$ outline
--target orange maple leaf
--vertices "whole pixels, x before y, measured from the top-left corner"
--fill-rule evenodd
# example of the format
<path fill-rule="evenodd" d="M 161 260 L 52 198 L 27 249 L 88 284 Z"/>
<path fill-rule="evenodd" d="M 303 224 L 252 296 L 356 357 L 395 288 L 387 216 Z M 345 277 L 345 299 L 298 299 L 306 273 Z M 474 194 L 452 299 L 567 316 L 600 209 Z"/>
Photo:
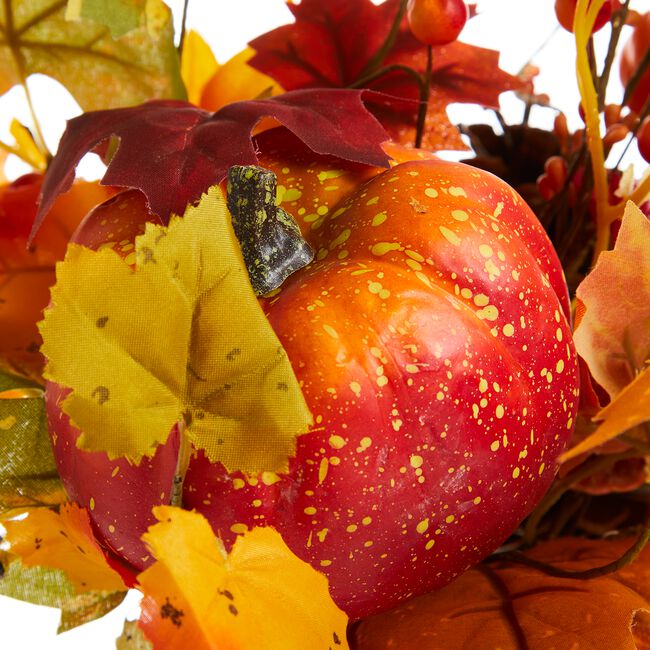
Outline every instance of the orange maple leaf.
<path fill-rule="evenodd" d="M 23 565 L 28 567 L 41 566 L 64 571 L 78 593 L 93 591 L 103 591 L 107 592 L 124 591 L 126 588 L 122 579 L 109 565 L 101 549 L 95 540 L 87 512 L 73 503 L 61 505 L 59 512 L 44 508 L 32 508 L 27 510 L 27 518 L 2 521 L 6 531 L 6 538 L 10 545 L 10 552 L 14 555 L 19 556 Z"/>

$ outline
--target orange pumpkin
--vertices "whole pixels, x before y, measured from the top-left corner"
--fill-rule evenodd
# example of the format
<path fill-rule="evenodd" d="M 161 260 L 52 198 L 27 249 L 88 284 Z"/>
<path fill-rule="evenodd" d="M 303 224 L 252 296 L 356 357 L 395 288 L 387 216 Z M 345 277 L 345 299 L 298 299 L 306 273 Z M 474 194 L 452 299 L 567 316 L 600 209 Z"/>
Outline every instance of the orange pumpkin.
<path fill-rule="evenodd" d="M 317 156 L 281 129 L 258 136 L 261 164 L 277 173 L 281 204 L 295 216 L 317 255 L 314 263 L 289 277 L 277 294 L 262 301 L 267 315 L 289 356 L 317 426 L 299 439 L 288 474 L 248 477 L 208 462 L 201 451 L 192 457 L 184 485 L 183 506 L 201 511 L 228 545 L 243 529 L 262 524 L 275 526 L 293 551 L 327 575 L 334 600 L 354 619 L 387 608 L 404 599 L 442 585 L 497 547 L 516 527 L 546 491 L 555 473 L 555 459 L 570 436 L 577 403 L 577 369 L 568 321 L 568 299 L 560 265 L 543 230 L 523 200 L 501 180 L 479 169 L 433 159 L 407 161 L 386 171 Z M 139 537 L 151 522 L 151 507 L 169 498 L 178 441 L 174 433 L 141 468 L 75 447 L 78 434 L 58 407 L 62 389 L 48 387 L 49 414 L 60 471 L 71 497 L 86 507 L 93 501 L 91 518 L 105 544 L 137 569 L 150 562 Z M 147 216 L 140 198 L 140 209 L 116 210 L 119 199 L 90 216 L 76 239 L 98 246 L 97 224 L 110 216 L 134 233 Z"/>

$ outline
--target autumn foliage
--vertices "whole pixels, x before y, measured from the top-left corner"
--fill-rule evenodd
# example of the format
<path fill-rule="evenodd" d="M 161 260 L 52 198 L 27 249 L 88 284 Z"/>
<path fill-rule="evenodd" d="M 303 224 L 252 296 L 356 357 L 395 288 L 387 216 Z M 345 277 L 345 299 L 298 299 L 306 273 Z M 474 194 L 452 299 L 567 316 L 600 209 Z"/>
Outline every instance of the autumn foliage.
<path fill-rule="evenodd" d="M 132 587 L 143 594 L 139 620 L 125 623 L 118 650 L 230 650 L 531 648 L 650 648 L 650 463 L 650 173 L 627 166 L 620 149 L 636 148 L 648 160 L 650 107 L 649 13 L 640 13 L 633 0 L 558 0 L 547 8 L 572 35 L 582 124 L 575 131 L 557 110 L 552 128 L 532 127 L 531 111 L 553 111 L 553 98 L 535 91 L 535 60 L 513 75 L 499 67 L 499 52 L 462 42 L 464 22 L 477 20 L 477 7 L 459 0 L 312 0 L 287 3 L 294 21 L 259 35 L 230 60 L 218 61 L 199 33 L 179 27 L 164 1 L 7 0 L 0 12 L 0 95 L 13 89 L 25 95 L 31 118 L 25 125 L 11 115 L 8 136 L 0 141 L 0 584 L 0 594 L 61 609 L 60 632 L 96 619 L 118 606 Z M 39 73 L 61 82 L 82 108 L 51 152 L 28 78 Z M 502 130 L 486 124 L 454 125 L 447 110 L 450 103 L 475 104 L 494 111 Z M 99 154 L 107 168 L 100 182 L 78 180 L 77 167 L 86 154 Z M 510 90 L 522 101 L 522 123 L 508 124 L 499 111 L 500 95 Z M 439 160 L 448 150 L 466 150 L 468 165 Z M 6 178 L 17 158 L 32 171 L 14 180 Z M 623 88 L 613 88 L 612 66 L 619 66 Z"/>

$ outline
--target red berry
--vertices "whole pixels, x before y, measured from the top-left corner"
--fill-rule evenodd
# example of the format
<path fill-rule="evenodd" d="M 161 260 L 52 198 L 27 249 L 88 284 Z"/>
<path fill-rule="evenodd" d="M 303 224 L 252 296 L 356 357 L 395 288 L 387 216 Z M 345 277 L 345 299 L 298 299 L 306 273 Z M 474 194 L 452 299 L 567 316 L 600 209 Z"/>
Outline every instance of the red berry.
<path fill-rule="evenodd" d="M 418 40 L 428 45 L 443 45 L 455 41 L 465 25 L 468 15 L 468 10 L 463 0 L 409 0 L 407 7 L 407 16 L 411 31 Z"/>
<path fill-rule="evenodd" d="M 568 31 L 573 32 L 573 24 L 577 0 L 556 0 L 555 5 L 555 13 L 560 24 Z M 619 6 L 618 0 L 606 0 L 598 14 L 593 28 L 593 32 L 600 30 L 604 25 L 610 21 L 613 10 Z"/>

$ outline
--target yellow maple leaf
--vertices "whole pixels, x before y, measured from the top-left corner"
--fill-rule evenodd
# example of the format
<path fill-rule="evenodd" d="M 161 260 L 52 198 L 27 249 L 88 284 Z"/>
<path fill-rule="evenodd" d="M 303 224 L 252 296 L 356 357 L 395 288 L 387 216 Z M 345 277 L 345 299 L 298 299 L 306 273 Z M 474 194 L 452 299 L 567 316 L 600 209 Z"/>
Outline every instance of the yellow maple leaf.
<path fill-rule="evenodd" d="M 206 83 L 214 74 L 219 67 L 212 50 L 198 32 L 189 29 L 184 38 L 181 66 L 181 75 L 186 88 L 189 102 L 198 105 L 201 98 L 201 94 Z"/>
<path fill-rule="evenodd" d="M 200 106 L 211 111 L 216 111 L 230 103 L 257 98 L 261 96 L 273 96 L 281 93 L 282 89 L 273 79 L 250 66 L 248 62 L 256 53 L 249 46 L 234 56 L 216 70 L 203 89 L 200 100 Z"/>
<path fill-rule="evenodd" d="M 64 571 L 78 593 L 94 591 L 111 592 L 124 591 L 126 588 L 120 576 L 108 564 L 100 548 L 94 538 L 87 512 L 74 504 L 63 504 L 58 513 L 53 510 L 42 508 L 27 509 L 27 518 L 3 521 L 11 553 L 20 557 L 23 565 L 27 567 L 41 566 Z"/>
<path fill-rule="evenodd" d="M 111 249 L 96 251 L 72 245 L 64 262 L 57 265 L 57 283 L 52 292 L 52 305 L 40 326 L 44 344 L 42 350 L 48 360 L 45 377 L 74 390 L 62 406 L 82 433 L 77 443 L 84 449 L 105 451 L 111 457 L 125 456 L 137 462 L 166 440 L 174 424 L 181 422 L 188 440 L 204 451 L 210 460 L 222 462 L 228 469 L 249 472 L 282 470 L 295 449 L 295 436 L 307 431 L 312 419 L 288 358 L 254 295 L 221 189 L 215 186 L 203 197 L 198 206 L 187 208 L 184 218 L 174 217 L 167 228 L 147 223 L 146 233 L 136 240 L 135 271 Z"/>
<path fill-rule="evenodd" d="M 598 428 L 586 438 L 566 452 L 559 459 L 562 463 L 594 449 L 636 426 L 650 420 L 650 368 L 646 368 L 605 407 L 595 416 L 594 420 L 602 422 Z"/>
<path fill-rule="evenodd" d="M 267 650 L 303 650 L 307 648 L 346 648 L 346 616 L 330 599 L 326 578 L 291 552 L 277 531 L 270 528 L 256 528 L 238 539 L 228 556 L 206 520 L 199 514 L 161 505 L 153 510 L 160 523 L 155 525 L 142 537 L 158 561 L 137 578 L 144 592 L 140 625 L 155 647 L 170 650 L 200 649 L 241 650 L 260 648 Z"/>

